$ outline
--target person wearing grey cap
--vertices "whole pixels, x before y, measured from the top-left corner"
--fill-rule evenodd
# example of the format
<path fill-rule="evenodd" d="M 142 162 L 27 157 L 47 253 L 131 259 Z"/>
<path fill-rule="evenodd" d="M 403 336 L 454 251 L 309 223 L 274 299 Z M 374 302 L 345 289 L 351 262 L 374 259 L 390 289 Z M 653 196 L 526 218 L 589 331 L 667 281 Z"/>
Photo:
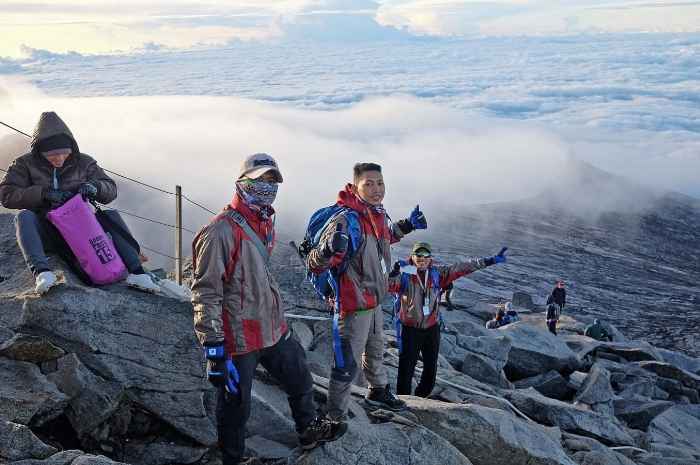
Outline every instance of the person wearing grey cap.
<path fill-rule="evenodd" d="M 275 243 L 274 212 L 272 206 L 283 178 L 276 161 L 269 154 L 257 153 L 245 159 L 241 168 L 232 202 L 206 226 L 199 231 L 193 242 L 193 266 L 192 297 L 195 331 L 206 352 L 208 380 L 217 388 L 218 397 L 216 410 L 219 445 L 222 451 L 223 465 L 231 465 L 253 461 L 243 457 L 245 449 L 245 426 L 251 412 L 251 388 L 257 365 L 261 364 L 278 381 L 287 395 L 302 449 L 309 449 L 338 438 L 346 431 L 346 425 L 331 421 L 322 415 L 317 415 L 313 395 L 313 385 L 304 350 L 291 332 L 285 319 L 279 287 L 270 270 L 269 260 Z"/>
<path fill-rule="evenodd" d="M 496 256 L 471 259 L 451 265 L 433 265 L 431 244 L 424 242 L 416 242 L 408 261 L 396 261 L 389 276 L 389 291 L 395 295 L 395 305 L 397 340 L 399 348 L 399 365 L 396 390 L 398 395 L 410 395 L 412 382 L 419 353 L 423 361 L 423 372 L 414 393 L 417 397 L 426 397 L 430 395 L 435 384 L 440 340 L 440 295 L 447 286 L 456 280 L 477 270 L 506 261 L 505 246 Z"/>

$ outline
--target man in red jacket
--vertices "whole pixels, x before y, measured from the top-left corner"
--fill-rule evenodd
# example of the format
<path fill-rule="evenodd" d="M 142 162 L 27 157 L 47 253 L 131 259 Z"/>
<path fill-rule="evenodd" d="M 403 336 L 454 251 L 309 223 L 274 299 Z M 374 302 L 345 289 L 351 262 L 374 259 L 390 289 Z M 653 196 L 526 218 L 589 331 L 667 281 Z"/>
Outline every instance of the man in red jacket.
<path fill-rule="evenodd" d="M 192 284 L 195 331 L 204 348 L 208 364 L 208 379 L 218 388 L 217 417 L 219 444 L 222 450 L 224 465 L 244 463 L 245 425 L 250 415 L 252 382 L 258 362 L 277 379 L 287 394 L 302 448 L 310 449 L 321 443 L 338 439 L 345 431 L 347 426 L 317 415 L 313 397 L 312 380 L 303 348 L 292 335 L 285 320 L 279 287 L 269 268 L 269 260 L 275 239 L 272 204 L 276 197 L 278 184 L 282 182 L 282 176 L 275 160 L 267 154 L 254 154 L 244 161 L 231 204 L 198 233 L 193 242 L 194 278 Z"/>
<path fill-rule="evenodd" d="M 405 408 L 405 403 L 392 394 L 388 383 L 386 370 L 383 364 L 384 341 L 382 302 L 388 294 L 388 266 L 391 262 L 390 245 L 415 229 L 427 229 L 427 221 L 417 206 L 409 218 L 391 224 L 382 204 L 385 194 L 385 188 L 381 167 L 374 163 L 359 163 L 354 166 L 353 183 L 348 185 L 338 195 L 338 205 L 344 207 L 344 211 L 333 218 L 324 229 L 317 247 L 311 250 L 308 257 L 309 269 L 316 273 L 323 272 L 346 260 L 348 266 L 338 277 L 339 293 L 336 297 L 337 319 L 334 325 L 334 364 L 331 374 L 327 406 L 328 416 L 335 420 L 344 420 L 348 407 L 351 385 L 357 375 L 360 362 L 370 389 L 365 401 L 371 405 L 396 411 Z M 354 215 L 359 218 L 359 236 L 351 257 L 346 257 L 350 238 L 347 233 L 350 221 L 348 215 Z"/>

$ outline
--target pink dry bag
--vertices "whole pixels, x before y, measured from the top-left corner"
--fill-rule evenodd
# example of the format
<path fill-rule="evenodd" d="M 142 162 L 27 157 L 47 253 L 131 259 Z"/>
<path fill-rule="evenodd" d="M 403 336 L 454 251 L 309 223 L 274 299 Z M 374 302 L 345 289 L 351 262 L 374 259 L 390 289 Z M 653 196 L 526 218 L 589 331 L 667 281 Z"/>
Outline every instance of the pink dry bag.
<path fill-rule="evenodd" d="M 92 209 L 79 193 L 63 205 L 49 212 L 46 217 L 58 230 L 76 257 L 83 271 L 87 274 L 94 284 L 101 285 L 114 283 L 124 278 L 127 274 L 126 268 L 111 239 L 105 232 L 97 220 Z"/>

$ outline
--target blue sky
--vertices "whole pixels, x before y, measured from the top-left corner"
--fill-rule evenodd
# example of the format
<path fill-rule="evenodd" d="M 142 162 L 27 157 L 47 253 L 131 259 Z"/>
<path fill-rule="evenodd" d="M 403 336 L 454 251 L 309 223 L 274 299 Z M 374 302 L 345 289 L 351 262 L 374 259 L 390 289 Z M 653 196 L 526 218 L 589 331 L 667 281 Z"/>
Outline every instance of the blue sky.
<path fill-rule="evenodd" d="M 0 56 L 17 57 L 26 54 L 26 47 L 49 50 L 54 52 L 105 53 L 123 52 L 155 45 L 178 48 L 225 45 L 237 40 L 284 40 L 301 36 L 327 40 L 339 37 L 345 39 L 393 38 L 400 34 L 435 37 L 536 36 L 590 33 L 668 32 L 683 33 L 700 32 L 700 2 L 689 0 L 660 1 L 600 0 L 334 0 L 217 0 L 154 0 L 146 2 L 134 0 L 51 0 L 37 1 L 5 0 L 0 5 Z"/>

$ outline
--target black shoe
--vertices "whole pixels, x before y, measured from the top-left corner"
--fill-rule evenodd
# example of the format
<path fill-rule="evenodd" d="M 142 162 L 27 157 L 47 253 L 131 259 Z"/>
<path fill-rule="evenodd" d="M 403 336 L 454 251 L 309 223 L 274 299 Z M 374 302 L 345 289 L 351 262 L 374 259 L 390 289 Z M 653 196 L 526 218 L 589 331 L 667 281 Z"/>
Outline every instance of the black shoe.
<path fill-rule="evenodd" d="M 342 436 L 347 430 L 347 423 L 334 421 L 324 416 L 317 416 L 312 421 L 300 434 L 299 438 L 302 449 L 307 450 L 315 448 L 322 443 L 334 441 Z"/>
<path fill-rule="evenodd" d="M 387 409 L 393 411 L 400 411 L 406 409 L 406 403 L 394 395 L 391 391 L 389 385 L 383 388 L 371 388 L 368 394 L 365 398 L 366 403 L 373 406 Z"/>
<path fill-rule="evenodd" d="M 263 465 L 261 461 L 256 457 L 243 457 L 238 463 L 237 461 L 237 465 Z"/>

